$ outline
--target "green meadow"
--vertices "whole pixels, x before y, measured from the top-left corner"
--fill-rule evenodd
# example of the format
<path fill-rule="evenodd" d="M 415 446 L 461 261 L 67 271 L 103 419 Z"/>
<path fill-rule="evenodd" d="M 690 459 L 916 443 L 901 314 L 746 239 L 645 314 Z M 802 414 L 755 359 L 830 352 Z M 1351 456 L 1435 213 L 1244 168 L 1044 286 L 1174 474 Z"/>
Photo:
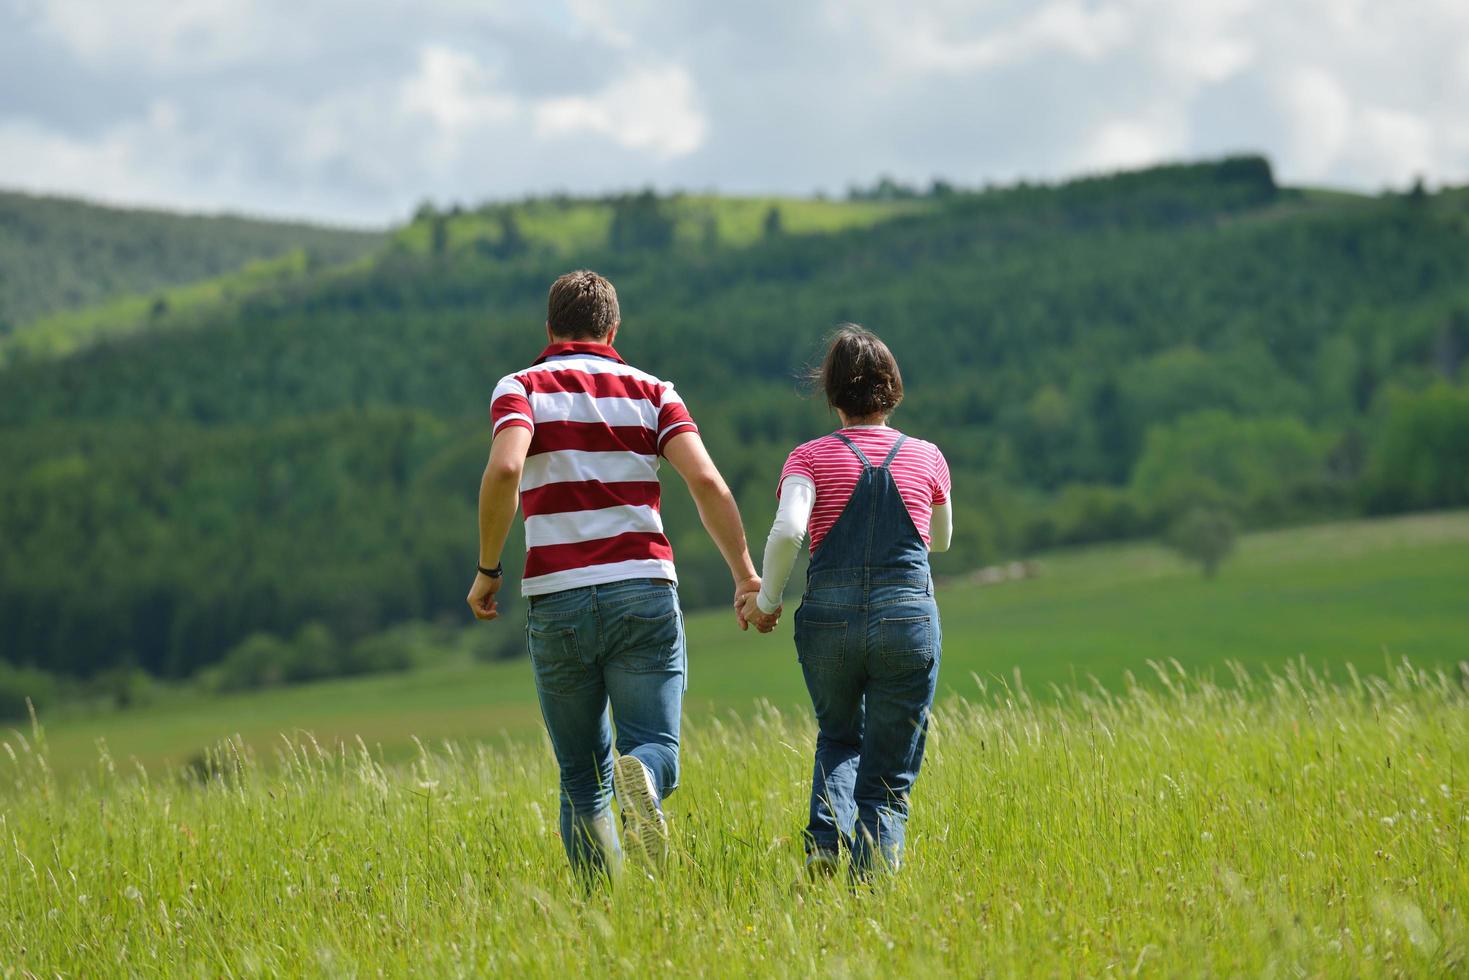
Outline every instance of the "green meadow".
<path fill-rule="evenodd" d="M 981 586 L 972 576 L 942 581 L 938 590 L 945 638 L 940 696 L 980 697 L 1006 686 L 1049 700 L 1055 688 L 1123 690 L 1130 680 L 1156 685 L 1154 666 L 1176 664 L 1190 675 L 1232 684 L 1231 664 L 1278 672 L 1296 660 L 1338 681 L 1350 667 L 1379 676 L 1406 659 L 1418 667 L 1457 669 L 1469 651 L 1469 511 L 1320 525 L 1247 535 L 1213 582 L 1158 545 L 1129 543 L 1041 555 L 1032 578 Z M 92 771 L 102 742 L 119 765 L 134 759 L 152 772 L 193 759 L 219 739 L 236 735 L 266 759 L 281 736 L 308 731 L 324 745 L 362 740 L 378 758 L 397 761 L 416 752 L 414 737 L 430 743 L 476 739 L 536 741 L 541 723 L 527 660 L 479 664 L 460 651 L 445 651 L 441 660 L 413 672 L 339 680 L 229 697 L 166 695 L 155 705 L 122 712 L 48 719 L 50 763 L 61 774 Z M 705 612 L 689 616 L 690 670 L 686 710 L 691 722 L 750 715 L 760 703 L 799 712 L 806 699 L 788 628 L 799 589 L 792 583 L 786 619 L 771 636 L 739 632 L 727 612 Z M 505 622 L 467 626 L 473 630 L 515 629 Z"/>
<path fill-rule="evenodd" d="M 906 861 L 898 875 L 869 882 L 805 879 L 799 842 L 813 733 L 803 713 L 764 708 L 741 719 L 700 714 L 688 725 L 682 787 L 668 799 L 671 859 L 661 870 L 631 866 L 615 881 L 587 892 L 569 875 L 555 827 L 555 765 L 537 745 L 428 743 L 403 762 L 383 764 L 365 744 L 296 736 L 263 753 L 232 740 L 187 772 L 146 773 L 103 751 L 87 780 L 57 781 L 44 734 L 13 737 L 0 757 L 0 972 L 7 976 L 898 976 L 1452 976 L 1469 969 L 1469 876 L 1463 850 L 1469 816 L 1469 700 L 1457 675 L 1399 667 L 1385 677 L 1323 676 L 1288 665 L 1272 676 L 1239 672 L 1229 688 L 1165 667 L 1158 686 L 1068 692 L 1048 703 L 1011 690 L 942 699 L 935 712 L 924 773 L 915 787 Z"/>
<path fill-rule="evenodd" d="M 648 976 L 1450 976 L 1469 970 L 1469 783 L 1469 602 L 1469 513 L 1456 512 L 1251 534 L 1213 582 L 1154 546 L 1108 547 L 1041 556 L 1032 578 L 989 585 L 949 580 L 940 589 L 946 631 L 943 676 L 901 873 L 868 882 L 806 879 L 800 844 L 813 736 L 788 635 L 739 634 L 723 613 L 690 618 L 691 672 L 682 785 L 668 800 L 672 858 L 661 870 L 636 866 L 588 891 L 568 873 L 557 831 L 555 766 L 543 744 L 526 662 L 475 665 L 458 652 L 417 671 L 215 700 L 174 695 L 148 708 L 15 729 L 0 740 L 0 976 Z"/>

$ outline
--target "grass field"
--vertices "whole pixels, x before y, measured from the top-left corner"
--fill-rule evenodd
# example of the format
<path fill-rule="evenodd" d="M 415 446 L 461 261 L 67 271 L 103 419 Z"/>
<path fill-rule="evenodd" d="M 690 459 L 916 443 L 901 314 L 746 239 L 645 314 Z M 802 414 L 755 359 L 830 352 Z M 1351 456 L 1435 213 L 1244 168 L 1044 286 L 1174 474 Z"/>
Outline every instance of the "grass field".
<path fill-rule="evenodd" d="M 1388 679 L 1325 681 L 1294 669 L 1227 688 L 1193 681 L 1169 667 L 1160 685 L 1042 702 L 1001 690 L 975 701 L 947 697 L 936 713 L 926 767 L 915 790 L 907 863 L 898 876 L 862 886 L 803 879 L 799 836 L 813 735 L 805 718 L 765 709 L 740 722 L 704 716 L 689 725 L 683 787 L 668 800 L 674 860 L 655 882 L 634 871 L 608 889 L 583 893 L 568 874 L 555 830 L 554 773 L 546 752 L 514 746 L 432 746 L 404 765 L 384 766 L 363 746 L 324 747 L 304 737 L 276 749 L 280 764 L 263 767 L 247 748 L 226 745 L 203 776 L 144 774 L 103 755 L 92 777 L 59 785 L 46 766 L 44 737 L 12 737 L 0 764 L 0 976 L 198 975 L 731 976 L 1461 975 L 1469 966 L 1469 876 L 1463 852 L 1469 813 L 1469 701 L 1457 678 L 1401 669 Z"/>
<path fill-rule="evenodd" d="M 1327 525 L 1247 536 L 1215 582 L 1207 582 L 1169 553 L 1150 545 L 1109 546 L 1042 557 L 1037 579 L 983 587 L 956 581 L 941 586 L 939 597 L 945 635 L 940 691 L 974 697 L 999 680 L 1014 684 L 1016 670 L 1027 689 L 1044 698 L 1053 684 L 1087 686 L 1090 676 L 1119 691 L 1129 672 L 1148 682 L 1148 661 L 1176 660 L 1190 672 L 1228 682 L 1225 661 L 1278 669 L 1296 657 L 1338 679 L 1346 663 L 1379 674 L 1405 656 L 1421 666 L 1452 665 L 1469 656 L 1469 511 Z M 184 698 L 129 712 L 63 719 L 50 727 L 52 765 L 61 775 L 94 769 L 99 739 L 121 763 L 134 758 L 153 770 L 189 759 L 217 740 L 235 734 L 266 756 L 279 733 L 305 729 L 326 745 L 359 737 L 390 761 L 413 753 L 413 739 L 539 738 L 540 721 L 527 661 L 476 665 L 460 657 L 413 673 L 344 680 L 229 698 Z M 690 672 L 687 711 L 692 720 L 749 713 L 759 699 L 783 709 L 799 709 L 807 702 L 788 631 L 792 599 L 786 620 L 774 635 L 739 634 L 725 612 L 689 616 Z"/>
<path fill-rule="evenodd" d="M 787 632 L 769 637 L 734 632 L 724 613 L 694 616 L 683 786 L 668 801 L 675 860 L 656 882 L 637 872 L 588 895 L 569 876 L 556 832 L 555 771 L 543 742 L 526 664 L 446 664 L 414 673 L 313 685 L 248 697 L 187 700 L 9 733 L 0 746 L 0 976 L 195 975 L 833 975 L 1456 975 L 1468 970 L 1469 697 L 1457 661 L 1469 658 L 1469 514 L 1458 512 L 1251 535 L 1214 583 L 1151 546 L 1106 547 L 1042 558 L 1039 578 L 985 587 L 953 581 L 941 590 L 946 656 L 928 758 L 915 792 L 908 861 L 899 876 L 862 887 L 803 879 L 800 843 L 813 737 Z"/>

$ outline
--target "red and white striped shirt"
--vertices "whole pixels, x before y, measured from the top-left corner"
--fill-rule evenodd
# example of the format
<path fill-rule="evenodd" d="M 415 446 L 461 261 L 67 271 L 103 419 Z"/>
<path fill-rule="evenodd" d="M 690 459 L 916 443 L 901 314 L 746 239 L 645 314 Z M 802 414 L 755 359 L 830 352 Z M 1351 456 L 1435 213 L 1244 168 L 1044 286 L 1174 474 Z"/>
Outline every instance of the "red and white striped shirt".
<path fill-rule="evenodd" d="M 635 578 L 676 579 L 671 547 L 663 531 L 660 514 L 659 456 L 673 434 L 698 430 L 672 385 L 626 364 L 609 345 L 584 342 L 561 342 L 550 345 L 531 367 L 501 379 L 494 389 L 491 414 L 495 434 L 508 426 L 522 426 L 533 432 L 522 477 L 520 505 L 525 520 L 526 560 L 521 593 L 528 596 Z"/>
<path fill-rule="evenodd" d="M 832 434 L 802 444 L 791 452 L 782 470 L 781 482 L 791 475 L 809 479 L 815 488 L 815 500 L 809 523 L 810 550 L 813 554 L 846 507 L 861 475 L 862 464 L 847 445 Z M 935 444 L 909 437 L 889 467 L 901 497 L 924 543 L 929 544 L 933 506 L 947 502 L 951 491 L 950 472 L 945 458 Z M 901 433 L 887 426 L 856 426 L 839 430 L 854 442 L 873 465 L 880 465 Z"/>

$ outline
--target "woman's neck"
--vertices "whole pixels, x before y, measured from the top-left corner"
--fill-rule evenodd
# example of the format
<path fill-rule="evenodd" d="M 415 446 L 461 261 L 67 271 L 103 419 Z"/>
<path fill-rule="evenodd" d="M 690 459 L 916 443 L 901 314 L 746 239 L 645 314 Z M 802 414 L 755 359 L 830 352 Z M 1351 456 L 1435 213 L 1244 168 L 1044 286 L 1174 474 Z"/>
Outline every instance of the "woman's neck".
<path fill-rule="evenodd" d="M 876 415 L 865 417 L 850 417 L 839 411 L 838 416 L 843 428 L 870 427 L 882 427 L 887 425 L 887 416 L 881 415 Z"/>

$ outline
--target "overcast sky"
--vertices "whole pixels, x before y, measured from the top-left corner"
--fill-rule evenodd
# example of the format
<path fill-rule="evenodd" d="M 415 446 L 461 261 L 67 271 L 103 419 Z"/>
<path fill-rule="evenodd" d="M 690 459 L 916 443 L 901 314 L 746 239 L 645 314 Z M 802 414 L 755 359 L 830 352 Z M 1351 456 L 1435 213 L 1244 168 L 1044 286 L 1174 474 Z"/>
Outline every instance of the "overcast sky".
<path fill-rule="evenodd" d="M 420 199 L 470 202 L 557 190 L 596 192 L 645 186 L 735 192 L 836 192 L 884 173 L 923 184 L 936 175 L 969 185 L 1060 176 L 1240 150 L 1266 151 L 1283 179 L 1375 190 L 1423 175 L 1433 184 L 1469 182 L 1469 0 L 994 0 L 688 0 L 531 0 L 0 0 L 0 186 L 191 209 L 230 210 L 368 224 L 402 219 Z"/>

